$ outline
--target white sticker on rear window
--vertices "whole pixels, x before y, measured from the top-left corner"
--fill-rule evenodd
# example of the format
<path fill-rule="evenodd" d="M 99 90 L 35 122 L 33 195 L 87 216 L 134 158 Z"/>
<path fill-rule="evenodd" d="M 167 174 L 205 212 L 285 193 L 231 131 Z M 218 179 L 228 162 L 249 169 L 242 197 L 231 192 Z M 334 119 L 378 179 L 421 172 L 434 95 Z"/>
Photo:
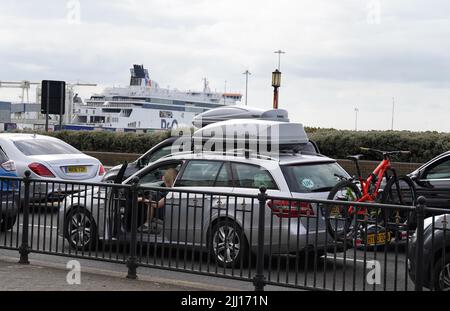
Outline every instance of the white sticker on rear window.
<path fill-rule="evenodd" d="M 304 187 L 308 189 L 312 189 L 314 186 L 314 182 L 310 179 L 303 179 L 302 184 Z"/>

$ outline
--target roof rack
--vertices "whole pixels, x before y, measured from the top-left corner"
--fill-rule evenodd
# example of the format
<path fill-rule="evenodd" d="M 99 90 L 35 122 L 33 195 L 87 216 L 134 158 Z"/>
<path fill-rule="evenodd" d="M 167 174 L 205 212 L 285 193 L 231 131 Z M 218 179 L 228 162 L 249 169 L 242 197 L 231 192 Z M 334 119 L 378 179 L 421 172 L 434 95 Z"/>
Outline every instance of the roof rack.
<path fill-rule="evenodd" d="M 229 150 L 217 151 L 186 151 L 173 153 L 162 157 L 160 158 L 163 159 L 168 158 L 172 156 L 175 156 L 191 154 L 206 154 L 213 155 L 234 156 L 241 156 L 246 158 L 247 159 L 251 158 L 251 157 L 259 159 L 279 161 L 279 158 L 272 157 L 268 155 L 258 153 L 251 149 L 227 149 Z"/>

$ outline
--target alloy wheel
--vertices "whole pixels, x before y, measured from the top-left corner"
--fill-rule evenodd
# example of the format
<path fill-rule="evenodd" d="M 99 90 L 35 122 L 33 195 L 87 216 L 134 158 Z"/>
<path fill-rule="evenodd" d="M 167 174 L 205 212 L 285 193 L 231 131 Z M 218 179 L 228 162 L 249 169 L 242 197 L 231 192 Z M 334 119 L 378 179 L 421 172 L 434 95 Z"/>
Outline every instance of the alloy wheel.
<path fill-rule="evenodd" d="M 231 226 L 227 224 L 219 226 L 214 235 L 213 240 L 213 246 L 215 254 L 218 260 L 226 264 L 231 263 L 237 259 L 240 253 L 241 243 L 239 235 L 237 231 Z"/>
<path fill-rule="evenodd" d="M 83 247 L 90 244 L 92 236 L 92 224 L 91 219 L 87 216 L 85 212 L 76 211 L 71 217 L 69 227 L 69 237 L 72 243 L 76 247 Z"/>

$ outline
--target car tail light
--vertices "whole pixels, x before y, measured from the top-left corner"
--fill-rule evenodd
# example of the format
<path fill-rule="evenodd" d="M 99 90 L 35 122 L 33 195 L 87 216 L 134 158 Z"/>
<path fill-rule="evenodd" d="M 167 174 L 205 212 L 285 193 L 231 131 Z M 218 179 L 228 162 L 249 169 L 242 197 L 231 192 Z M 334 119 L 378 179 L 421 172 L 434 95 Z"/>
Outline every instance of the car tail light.
<path fill-rule="evenodd" d="M 32 163 L 27 166 L 33 171 L 33 172 L 39 176 L 44 177 L 54 178 L 55 177 L 53 173 L 45 166 L 39 163 Z"/>
<path fill-rule="evenodd" d="M 15 171 L 16 169 L 16 167 L 14 161 L 10 160 L 2 164 L 1 165 L 2 168 L 7 171 Z"/>
<path fill-rule="evenodd" d="M 281 200 L 272 200 L 268 202 L 268 204 L 274 214 L 280 218 L 296 218 L 302 216 L 311 216 L 315 215 L 314 211 L 310 203 L 304 202 L 295 201 Z"/>
<path fill-rule="evenodd" d="M 98 175 L 100 176 L 103 176 L 105 173 L 106 172 L 104 167 L 101 163 L 100 166 Z"/>

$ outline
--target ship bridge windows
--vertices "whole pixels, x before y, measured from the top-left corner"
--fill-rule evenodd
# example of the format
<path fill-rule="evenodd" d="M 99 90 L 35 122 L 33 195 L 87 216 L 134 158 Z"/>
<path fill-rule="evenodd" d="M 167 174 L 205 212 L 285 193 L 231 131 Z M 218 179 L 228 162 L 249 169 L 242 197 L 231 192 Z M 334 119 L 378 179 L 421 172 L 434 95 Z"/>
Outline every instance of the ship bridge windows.
<path fill-rule="evenodd" d="M 102 112 L 105 113 L 121 113 L 122 109 L 108 108 L 102 108 Z"/>

